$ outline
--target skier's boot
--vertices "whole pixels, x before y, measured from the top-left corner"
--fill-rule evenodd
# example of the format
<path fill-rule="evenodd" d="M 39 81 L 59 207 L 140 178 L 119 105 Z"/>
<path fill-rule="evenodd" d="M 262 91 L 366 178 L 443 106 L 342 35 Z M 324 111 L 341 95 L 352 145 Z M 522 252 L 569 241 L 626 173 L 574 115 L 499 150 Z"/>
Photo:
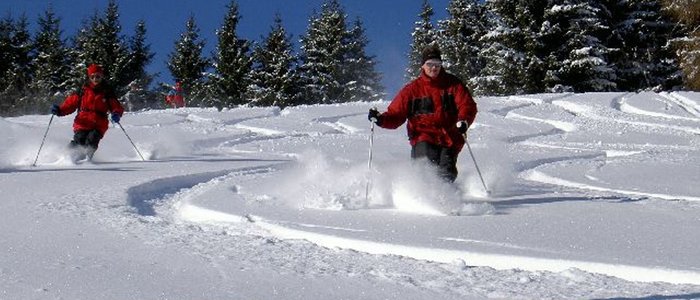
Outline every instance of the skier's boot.
<path fill-rule="evenodd" d="M 80 145 L 74 141 L 71 141 L 69 145 L 70 160 L 74 163 L 84 160 L 87 158 L 87 150 L 85 146 Z"/>
<path fill-rule="evenodd" d="M 86 156 L 87 161 L 92 161 L 94 154 L 97 149 L 96 148 L 91 146 L 87 146 L 86 148 L 85 146 Z"/>

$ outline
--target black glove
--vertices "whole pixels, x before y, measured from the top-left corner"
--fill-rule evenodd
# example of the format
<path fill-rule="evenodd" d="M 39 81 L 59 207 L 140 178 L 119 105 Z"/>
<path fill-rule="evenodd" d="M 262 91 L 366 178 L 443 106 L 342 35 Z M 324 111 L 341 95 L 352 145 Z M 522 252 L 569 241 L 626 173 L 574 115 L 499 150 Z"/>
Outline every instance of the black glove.
<path fill-rule="evenodd" d="M 112 121 L 115 123 L 119 123 L 121 116 L 118 114 L 112 113 L 111 116 Z"/>
<path fill-rule="evenodd" d="M 466 121 L 461 121 L 457 122 L 456 126 L 460 134 L 464 134 L 467 132 L 469 125 Z"/>
<path fill-rule="evenodd" d="M 58 104 L 53 104 L 50 111 L 52 115 L 58 115 L 60 111 L 60 108 Z"/>
<path fill-rule="evenodd" d="M 371 108 L 369 111 L 368 116 L 368 120 L 371 122 L 378 124 L 380 123 L 380 116 L 381 118 L 379 111 L 375 108 Z"/>

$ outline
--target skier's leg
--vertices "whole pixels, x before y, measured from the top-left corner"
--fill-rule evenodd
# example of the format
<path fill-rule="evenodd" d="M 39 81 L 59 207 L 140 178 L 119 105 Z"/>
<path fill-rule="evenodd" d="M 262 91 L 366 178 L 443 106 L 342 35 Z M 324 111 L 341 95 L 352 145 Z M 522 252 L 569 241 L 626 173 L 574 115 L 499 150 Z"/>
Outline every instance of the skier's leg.
<path fill-rule="evenodd" d="M 437 168 L 437 175 L 449 182 L 454 182 L 458 173 L 456 166 L 457 156 L 452 149 L 439 146 L 424 142 L 419 142 L 412 148 L 411 155 L 412 159 L 426 159 Z"/>
<path fill-rule="evenodd" d="M 79 130 L 74 132 L 73 140 L 69 144 L 70 156 L 72 161 L 76 161 L 84 159 L 86 156 L 86 151 L 85 147 L 86 147 L 88 131 L 83 130 Z"/>
<path fill-rule="evenodd" d="M 440 147 L 426 142 L 419 142 L 412 147 L 411 154 L 411 159 L 418 159 L 425 158 L 433 164 L 437 165 L 440 160 Z"/>
<path fill-rule="evenodd" d="M 102 134 L 97 130 L 95 129 L 88 132 L 86 137 L 87 153 L 87 157 L 90 161 L 98 147 L 100 141 L 102 137 Z"/>
<path fill-rule="evenodd" d="M 438 172 L 440 176 L 444 179 L 449 182 L 454 182 L 458 174 L 458 171 L 456 166 L 457 160 L 457 155 L 453 149 L 447 148 L 442 148 L 440 152 L 440 160 L 438 166 Z"/>
<path fill-rule="evenodd" d="M 88 131 L 84 130 L 79 130 L 74 132 L 74 136 L 72 141 L 70 143 L 70 147 L 74 148 L 80 146 L 85 146 L 86 144 L 87 137 L 88 133 Z"/>

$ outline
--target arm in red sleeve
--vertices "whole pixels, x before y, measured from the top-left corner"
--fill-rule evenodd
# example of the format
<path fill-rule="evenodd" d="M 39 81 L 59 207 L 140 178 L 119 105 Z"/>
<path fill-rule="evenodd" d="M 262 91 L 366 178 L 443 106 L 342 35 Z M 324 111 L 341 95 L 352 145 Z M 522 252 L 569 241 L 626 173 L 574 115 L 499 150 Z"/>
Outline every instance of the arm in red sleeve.
<path fill-rule="evenodd" d="M 67 96 L 63 103 L 61 104 L 59 108 L 59 112 L 58 116 L 63 116 L 71 114 L 79 108 L 80 103 L 79 99 L 80 95 L 76 93 L 72 93 L 68 96 Z"/>
<path fill-rule="evenodd" d="M 111 113 L 116 114 L 120 116 L 122 116 L 124 112 L 124 109 L 120 102 L 115 98 L 109 98 L 108 101 L 109 101 L 109 105 L 111 112 Z"/>
<path fill-rule="evenodd" d="M 458 119 L 467 121 L 469 125 L 473 124 L 475 120 L 477 112 L 478 112 L 476 103 L 473 99 L 469 91 L 463 84 L 459 84 L 456 90 L 455 101 L 457 106 L 458 112 Z"/>
<path fill-rule="evenodd" d="M 387 111 L 380 116 L 381 118 L 380 126 L 384 128 L 391 129 L 395 129 L 399 127 L 407 120 L 408 114 L 408 93 L 406 88 L 403 88 L 392 101 L 387 109 Z"/>

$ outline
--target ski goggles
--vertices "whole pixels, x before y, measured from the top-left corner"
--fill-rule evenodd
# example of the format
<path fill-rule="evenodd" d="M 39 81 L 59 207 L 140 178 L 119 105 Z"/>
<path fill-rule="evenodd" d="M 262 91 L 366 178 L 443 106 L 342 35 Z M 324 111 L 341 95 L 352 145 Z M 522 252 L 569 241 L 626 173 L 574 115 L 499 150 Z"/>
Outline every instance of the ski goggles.
<path fill-rule="evenodd" d="M 437 59 L 430 59 L 425 62 L 425 65 L 430 68 L 438 68 L 442 67 L 442 61 Z"/>

